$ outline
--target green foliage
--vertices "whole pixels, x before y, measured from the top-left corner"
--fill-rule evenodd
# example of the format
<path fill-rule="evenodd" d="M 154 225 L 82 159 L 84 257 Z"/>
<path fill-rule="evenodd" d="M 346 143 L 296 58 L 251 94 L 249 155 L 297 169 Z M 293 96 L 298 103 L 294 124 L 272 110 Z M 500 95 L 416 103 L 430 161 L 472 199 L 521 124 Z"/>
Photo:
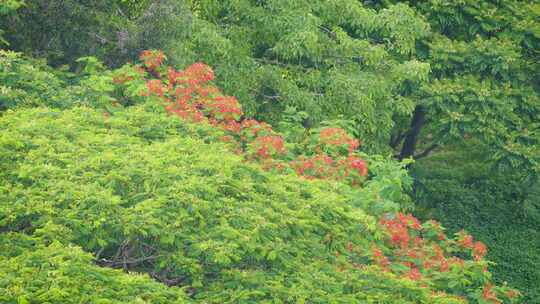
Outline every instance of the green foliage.
<path fill-rule="evenodd" d="M 38 240 L 19 233 L 1 233 L 0 238 L 0 301 L 7 304 L 24 303 L 92 303 L 108 304 L 117 303 L 189 303 L 183 291 L 174 287 L 170 288 L 156 282 L 147 276 L 133 273 L 128 274 L 95 265 L 90 254 L 83 252 L 79 247 L 67 246 L 58 242 L 43 244 Z"/>
<path fill-rule="evenodd" d="M 10 14 L 17 10 L 19 8 L 24 4 L 24 2 L 19 0 L 3 0 L 0 4 L 0 17 L 5 18 L 5 16 Z M 0 28 L 0 46 L 3 45 L 9 45 L 9 44 L 2 36 L 4 32 L 2 28 Z"/>
<path fill-rule="evenodd" d="M 468 75 L 455 79 L 447 79 L 435 80 L 421 91 L 430 97 L 423 101 L 429 106 L 429 113 L 434 117 L 438 117 L 426 131 L 431 133 L 439 143 L 449 143 L 470 136 L 481 140 L 491 148 L 492 157 L 489 161 L 511 168 L 528 172 L 533 180 L 540 172 L 540 134 L 538 130 L 539 126 L 536 120 L 540 112 L 540 100 L 534 91 L 526 87 L 514 87 L 510 85 L 504 86 L 490 79 L 481 80 L 473 76 Z"/>
<path fill-rule="evenodd" d="M 44 1 L 36 1 L 20 10 L 17 18 L 5 18 L 10 24 L 9 38 L 15 49 L 46 57 L 54 63 L 71 63 L 80 56 L 94 55 L 111 66 L 132 58 L 143 49 L 164 49 L 174 65 L 184 67 L 196 61 L 204 61 L 215 68 L 219 85 L 225 93 L 239 98 L 247 115 L 277 126 L 288 118 L 287 108 L 305 113 L 304 126 L 319 126 L 323 121 L 341 119 L 353 122 L 353 134 L 362 139 L 365 150 L 387 153 L 401 148 L 400 158 L 428 155 L 434 148 L 473 135 L 491 146 L 495 161 L 503 165 L 529 171 L 535 179 L 539 170 L 538 149 L 539 135 L 537 122 L 540 106 L 538 87 L 539 8 L 537 4 L 509 0 L 496 4 L 491 1 L 362 1 L 352 0 L 326 1 L 292 1 L 280 0 L 258 1 L 173 0 L 141 1 L 120 0 L 83 5 L 75 1 L 47 1 L 47 15 L 42 14 Z M 415 121 L 415 109 L 420 109 L 424 118 Z M 416 153 L 420 148 L 427 148 L 424 152 Z"/>
<path fill-rule="evenodd" d="M 93 253 L 99 265 L 147 273 L 165 284 L 184 286 L 193 300 L 208 303 L 241 302 L 248 303 L 302 301 L 317 303 L 339 302 L 462 303 L 461 298 L 438 292 L 422 284 L 373 266 L 356 267 L 348 260 L 353 257 L 367 264 L 373 242 L 382 246 L 385 238 L 373 215 L 396 210 L 398 206 L 385 204 L 400 198 L 394 187 L 401 188 L 402 181 L 389 173 L 397 170 L 384 164 L 386 160 L 371 159 L 376 177 L 362 188 L 354 188 L 338 182 L 303 180 L 296 176 L 266 172 L 230 152 L 226 143 L 218 143 L 223 133 L 208 125 L 189 124 L 159 112 L 162 106 L 149 102 L 105 117 L 98 111 L 83 107 L 62 111 L 43 108 L 8 110 L 0 119 L 3 129 L 0 139 L 0 225 L 3 238 L 22 238 L 17 246 L 7 245 L 8 264 L 13 263 L 18 271 L 9 271 L 9 282 L 25 282 L 29 279 L 24 267 L 33 267 L 30 261 L 50 258 L 48 269 L 57 269 L 73 288 L 46 293 L 47 284 L 36 281 L 33 289 L 7 289 L 8 294 L 34 299 L 42 295 L 52 300 L 71 295 L 74 301 L 88 296 L 86 287 L 76 287 L 83 276 L 97 278 L 91 283 L 100 286 L 123 276 L 118 273 L 89 266 L 89 257 L 74 246 Z M 140 294 L 145 284 L 159 291 L 151 294 L 158 299 L 182 298 L 176 290 L 164 291 L 138 277 L 130 277 L 117 286 L 108 287 L 111 302 L 123 285 L 134 293 L 122 294 L 126 302 L 138 298 L 151 302 L 157 301 Z M 477 288 L 487 277 L 480 275 L 469 288 Z M 352 255 L 347 253 L 348 243 L 359 249 Z M 108 279 L 96 274 L 112 274 Z M 472 299 L 482 292 L 475 289 Z"/>
<path fill-rule="evenodd" d="M 305 113 L 304 126 L 319 126 L 323 121 L 341 119 L 353 122 L 353 134 L 362 139 L 366 150 L 387 153 L 400 149 L 399 158 L 426 156 L 436 147 L 473 135 L 491 146 L 495 161 L 502 165 L 528 171 L 533 179 L 537 177 L 539 168 L 538 150 L 539 134 L 537 121 L 540 114 L 538 49 L 540 45 L 538 16 L 540 12 L 539 4 L 516 1 L 373 1 L 342 0 L 330 1 L 294 1 L 280 0 L 258 1 L 173 0 L 145 1 L 120 0 L 116 1 L 97 1 L 84 5 L 76 1 L 35 1 L 20 9 L 18 14 L 5 19 L 3 26 L 9 29 L 8 37 L 14 49 L 46 58 L 54 64 L 73 63 L 77 57 L 92 55 L 111 66 L 133 58 L 143 49 L 164 49 L 174 65 L 184 67 L 196 61 L 204 61 L 215 68 L 219 85 L 225 93 L 239 98 L 247 115 L 277 126 L 288 118 L 287 108 Z M 415 108 L 424 116 L 417 120 Z"/>
<path fill-rule="evenodd" d="M 385 142 L 393 125 L 392 118 L 393 112 L 408 113 L 412 110 L 410 101 L 405 98 L 400 98 L 401 84 L 405 82 L 416 82 L 426 77 L 429 70 L 428 66 L 417 61 L 408 60 L 408 54 L 414 53 L 415 40 L 428 34 L 428 25 L 406 5 L 397 5 L 380 12 L 364 8 L 358 1 L 290 1 L 275 0 L 266 2 L 240 1 L 197 1 L 192 35 L 186 48 L 193 61 L 202 60 L 215 68 L 219 83 L 226 93 L 233 94 L 241 100 L 248 115 L 275 124 L 285 119 L 282 113 L 289 107 L 305 112 L 312 124 L 342 116 L 355 122 L 355 130 L 359 137 L 365 140 L 366 150 L 386 150 Z"/>
<path fill-rule="evenodd" d="M 124 0 L 112 1 L 104 1 L 48 0 L 37 0 L 26 3 L 16 14 L 0 19 L 0 27 L 6 31 L 6 39 L 10 44 L 11 49 L 34 57 L 45 58 L 52 65 L 72 64 L 81 56 L 95 56 L 110 66 L 118 66 L 129 60 L 135 59 L 139 52 L 147 48 L 161 48 L 173 53 L 169 46 L 176 41 L 183 39 L 189 31 L 190 13 L 182 1 L 133 1 Z"/>
<path fill-rule="evenodd" d="M 73 92 L 68 88 L 67 73 L 52 69 L 42 60 L 36 60 L 23 57 L 19 54 L 12 52 L 0 50 L 0 110 L 18 107 L 32 107 L 44 105 L 55 107 L 65 107 L 74 101 Z"/>
<path fill-rule="evenodd" d="M 78 57 L 101 54 L 112 51 L 115 47 L 109 43 L 115 40 L 115 31 L 123 21 L 116 14 L 117 6 L 114 1 L 98 1 L 84 2 L 71 0 L 63 1 L 50 1 L 38 0 L 36 1 L 29 1 L 12 16 L 0 19 L 0 27 L 6 30 L 6 38 L 13 49 L 37 57 L 47 58 L 50 63 L 56 66 L 63 64 L 70 64 Z"/>
<path fill-rule="evenodd" d="M 14 11 L 15 11 L 23 5 L 24 5 L 24 1 L 20 0 L 3 0 L 0 4 L 0 15 L 5 15 L 9 14 Z"/>
<path fill-rule="evenodd" d="M 282 120 L 282 110 L 293 106 L 309 115 L 308 119 L 314 124 L 341 116 L 355 122 L 355 133 L 365 140 L 365 147 L 370 150 L 383 151 L 393 125 L 392 117 L 394 113 L 411 113 L 413 103 L 402 95 L 402 84 L 416 83 L 427 78 L 429 66 L 409 57 L 415 53 L 415 42 L 429 33 L 427 23 L 410 8 L 402 4 L 393 6 L 380 12 L 364 8 L 357 0 L 330 1 L 295 1 L 273 0 L 264 4 L 247 1 L 173 1 L 158 1 L 147 3 L 98 1 L 86 6 L 76 1 L 35 1 L 20 11 L 17 17 L 5 19 L 4 27 L 9 29 L 8 38 L 14 50 L 37 56 L 46 57 L 51 64 L 73 63 L 77 57 L 93 55 L 111 66 L 132 58 L 145 48 L 162 49 L 169 55 L 173 64 L 183 66 L 201 60 L 216 68 L 220 86 L 228 93 L 239 97 L 248 115 L 276 124 Z M 129 11 L 128 16 L 118 15 L 118 6 Z M 191 6 L 194 12 L 193 19 L 187 5 Z"/>
<path fill-rule="evenodd" d="M 151 1 L 149 0 L 118 0 L 119 3 L 124 12 L 131 18 L 135 18 L 140 17 L 140 15 L 144 13 L 145 7 L 146 9 Z"/>
<path fill-rule="evenodd" d="M 418 1 L 297 0 L 75 1 L 7 1 L 0 2 L 0 26 L 11 49 L 47 59 L 57 70 L 42 61 L 0 50 L 0 117 L 5 134 L 0 135 L 0 238 L 18 238 L 6 263 L 11 281 L 0 281 L 11 301 L 44 300 L 31 297 L 47 292 L 41 280 L 30 288 L 7 286 L 36 268 L 25 261 L 44 260 L 51 254 L 71 261 L 50 266 L 63 272 L 82 267 L 88 273 L 101 273 L 83 252 L 92 252 L 97 264 L 147 273 L 167 285 L 181 285 L 192 298 L 202 302 L 432 302 L 451 303 L 461 301 L 444 293 L 437 300 L 431 291 L 441 290 L 481 302 L 490 297 L 489 274 L 474 271 L 429 278 L 428 288 L 402 277 L 403 267 L 389 247 L 376 219 L 388 212 L 411 209 L 412 202 L 404 192 L 411 184 L 401 165 L 378 155 L 360 154 L 369 164 L 369 176 L 360 190 L 332 181 L 307 181 L 292 175 L 263 172 L 246 157 L 232 154 L 233 144 L 219 141 L 227 134 L 204 124 L 196 126 L 152 113 L 161 110 L 156 98 L 140 96 L 146 85 L 155 95 L 163 88 L 145 80 L 156 71 L 143 71 L 131 64 L 112 71 L 105 68 L 133 60 L 142 49 L 164 49 L 173 65 L 183 67 L 202 60 L 216 68 L 217 82 L 227 94 L 238 96 L 247 117 L 269 122 L 288 140 L 283 162 L 297 156 L 314 157 L 312 148 L 331 154 L 343 154 L 346 148 L 321 146 L 317 141 L 325 128 L 340 127 L 362 141 L 363 151 L 389 154 L 400 149 L 399 158 L 420 158 L 436 151 L 442 154 L 413 168 L 418 181 L 415 195 L 421 211 L 431 213 L 455 231 L 464 226 L 494 248 L 489 254 L 496 262 L 496 280 L 507 280 L 525 290 L 528 302 L 536 300 L 538 275 L 532 262 L 538 257 L 538 248 L 515 225 L 526 227 L 529 234 L 538 234 L 538 179 L 540 171 L 540 52 L 540 7 L 536 2 L 506 1 L 440 0 Z M 126 302 L 182 299 L 182 291 L 167 291 L 143 279 L 111 272 L 113 280 L 136 280 L 125 286 L 135 290 L 123 299 L 112 290 L 107 298 Z M 343 261 L 357 258 L 345 249 L 348 242 L 363 249 L 360 262 L 369 261 L 369 245 L 377 242 L 392 259 L 392 273 L 370 266 L 343 270 Z M 73 289 L 46 295 L 51 302 L 68 293 L 74 302 L 88 299 Z M 150 283 L 158 298 L 140 294 Z M 261 148 L 254 143 L 246 144 L 253 157 Z M 471 142 L 478 144 L 481 157 L 472 155 Z M 465 142 L 463 154 L 447 151 Z M 492 287 L 496 294 L 505 293 L 505 287 Z M 105 286 L 102 277 L 91 284 Z"/>
<path fill-rule="evenodd" d="M 520 1 L 456 1 L 433 0 L 429 1 L 406 1 L 427 18 L 433 31 L 429 37 L 423 39 L 419 47 L 419 59 L 431 65 L 431 80 L 422 84 L 414 94 L 418 107 L 425 109 L 425 118 L 419 126 L 425 128 L 418 137 L 425 147 L 453 143 L 471 136 L 480 140 L 489 147 L 492 157 L 490 161 L 517 171 L 527 171 L 531 180 L 538 179 L 540 160 L 540 129 L 537 121 L 540 116 L 539 77 L 538 71 L 540 59 L 538 51 L 540 44 L 540 7 L 536 2 L 524 3 Z M 409 122 L 404 122 L 396 128 L 397 137 L 410 131 Z"/>
<path fill-rule="evenodd" d="M 0 50 L 0 112 L 9 109 L 45 106 L 63 109 L 72 107 L 76 105 L 84 105 L 105 108 L 109 107 L 115 99 L 132 96 L 128 91 L 115 92 L 113 81 L 114 72 L 105 70 L 100 62 L 94 57 L 86 57 L 78 60 L 83 70 L 77 75 L 61 69 L 54 69 L 47 65 L 45 61 L 29 58 L 14 52 Z M 126 66 L 120 72 L 128 70 L 130 66 Z M 136 81 L 131 85 L 136 86 Z"/>
<path fill-rule="evenodd" d="M 540 279 L 537 262 L 540 258 L 540 186 L 523 182 L 526 172 L 494 171 L 487 161 L 489 157 L 485 146 L 470 141 L 465 145 L 455 146 L 429 158 L 417 162 L 412 172 L 416 180 L 414 198 L 419 205 L 417 209 L 423 218 L 435 218 L 441 221 L 448 229 L 451 234 L 464 228 L 489 245 L 488 258 L 494 262 L 493 271 L 494 279 L 500 283 L 507 282 L 524 293 L 523 303 L 539 303 L 540 293 L 537 283 Z"/>

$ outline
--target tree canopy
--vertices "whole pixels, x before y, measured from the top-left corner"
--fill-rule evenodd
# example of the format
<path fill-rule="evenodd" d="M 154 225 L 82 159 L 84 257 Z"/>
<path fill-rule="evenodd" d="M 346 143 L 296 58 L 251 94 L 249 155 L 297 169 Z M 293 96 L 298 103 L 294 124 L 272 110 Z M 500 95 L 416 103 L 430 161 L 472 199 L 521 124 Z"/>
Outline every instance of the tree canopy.
<path fill-rule="evenodd" d="M 500 278 L 515 278 L 515 273 L 492 276 L 489 258 L 504 256 L 503 264 L 508 262 L 507 247 L 489 233 L 496 222 L 525 222 L 535 236 L 540 228 L 537 201 L 540 167 L 540 4 L 515 0 L 369 0 L 146 0 L 142 1 L 8 0 L 0 3 L 0 193 L 0 297 L 6 303 L 60 302 L 137 303 L 352 303 L 514 303 L 521 295 Z M 481 197 L 492 213 L 505 203 L 517 213 L 502 221 L 503 211 L 482 229 L 470 221 L 457 221 L 459 210 L 475 218 L 485 213 L 475 210 Z M 490 256 L 484 243 L 456 227 L 463 222 L 495 245 L 497 252 Z M 450 225 L 448 234 L 432 215 Z M 534 297 L 538 290 L 527 291 L 524 302 Z M 533 257 L 540 254 L 532 245 L 526 248 Z M 459 209 L 464 197 L 470 198 L 467 207 Z M 530 261 L 518 260 L 522 268 Z M 530 278 L 514 282 L 529 284 Z M 88 287 L 80 285 L 87 277 Z"/>
<path fill-rule="evenodd" d="M 57 53 L 61 55 L 59 62 L 70 63 L 85 52 L 96 55 L 106 62 L 135 56 L 144 48 L 160 48 L 166 51 L 174 64 L 184 67 L 196 61 L 206 62 L 215 68 L 219 84 L 226 93 L 236 95 L 243 104 L 247 116 L 263 120 L 277 126 L 291 111 L 302 112 L 305 126 L 310 127 L 331 120 L 349 121 L 350 132 L 364 141 L 364 148 L 370 151 L 395 154 L 399 159 L 426 156 L 441 146 L 473 136 L 492 147 L 493 161 L 500 165 L 526 171 L 535 180 L 539 169 L 538 157 L 539 74 L 539 5 L 532 2 L 524 4 L 518 1 L 362 1 L 353 0 L 319 1 L 231 1 L 197 0 L 180 2 L 161 0 L 137 2 L 126 1 L 86 4 L 61 1 L 34 2 L 19 10 L 18 17 L 5 19 L 14 25 L 7 34 L 19 50 L 38 50 L 54 61 Z M 28 25 L 49 29 L 46 37 Z M 40 39 L 26 39 L 37 34 Z"/>
<path fill-rule="evenodd" d="M 377 155 L 365 155 L 370 170 L 355 156 L 357 145 L 350 141 L 343 129 L 329 128 L 321 130 L 313 150 L 322 155 L 327 166 L 340 165 L 339 153 L 346 153 L 347 166 L 361 174 L 344 173 L 333 176 L 294 170 L 297 160 L 281 159 L 282 151 L 273 140 L 267 145 L 263 139 L 282 139 L 278 132 L 270 136 L 262 132 L 273 132 L 255 121 L 232 128 L 241 118 L 233 100 L 206 83 L 212 79 L 212 71 L 200 63 L 179 72 L 163 66 L 165 55 L 149 50 L 141 55 L 142 65 L 127 65 L 114 71 L 102 70 L 96 61 L 88 59 L 79 85 L 94 93 L 93 103 L 86 104 L 77 99 L 66 105 L 44 105 L 20 104 L 6 110 L 0 119 L 5 131 L 0 136 L 1 181 L 0 196 L 0 226 L 9 248 L 4 260 L 32 272 L 32 262 L 50 258 L 47 268 L 60 276 L 33 282 L 30 289 L 26 272 L 3 268 L 5 278 L 0 285 L 7 302 L 19 299 L 53 301 L 107 300 L 115 296 L 119 287 L 124 285 L 128 292 L 120 301 L 158 302 L 191 301 L 204 303 L 243 302 L 248 303 L 302 301 L 321 303 L 363 301 L 417 303 L 463 303 L 492 298 L 514 303 L 519 293 L 505 285 L 495 286 L 487 269 L 486 246 L 463 231 L 450 238 L 436 221 L 421 222 L 406 212 L 408 206 L 404 191 L 411 183 L 400 163 Z M 121 274 L 96 268 L 83 251 L 91 253 L 97 265 L 144 273 L 166 285 L 183 287 L 166 290 L 141 277 L 130 278 L 120 286 L 109 287 Z M 80 287 L 72 271 L 94 277 L 92 288 L 103 288 L 107 293 L 88 294 L 88 289 Z M 286 146 L 305 155 L 305 142 L 289 142 Z M 24 58 L 8 53 L 4 62 L 24 64 Z M 45 282 L 56 284 L 64 279 L 71 288 L 59 286 L 50 292 Z M 143 285 L 157 291 L 151 295 L 142 292 Z M 107 80 L 112 88 L 98 84 Z M 26 97 L 38 101 L 43 97 Z"/>

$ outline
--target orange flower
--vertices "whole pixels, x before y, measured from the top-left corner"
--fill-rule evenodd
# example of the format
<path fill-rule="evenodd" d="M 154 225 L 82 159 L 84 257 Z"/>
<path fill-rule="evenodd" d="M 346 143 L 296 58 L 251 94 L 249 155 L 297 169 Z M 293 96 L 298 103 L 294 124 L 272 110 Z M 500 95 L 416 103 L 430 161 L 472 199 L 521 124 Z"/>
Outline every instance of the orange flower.
<path fill-rule="evenodd" d="M 382 252 L 377 246 L 373 245 L 372 248 L 372 252 L 373 258 L 375 261 L 377 265 L 378 265 L 385 270 L 388 270 L 387 266 L 388 267 L 390 263 L 389 259 L 385 256 L 384 256 Z"/>
<path fill-rule="evenodd" d="M 146 83 L 149 93 L 152 93 L 162 97 L 164 96 L 163 87 L 161 80 L 153 79 L 155 80 L 151 80 Z"/>
<path fill-rule="evenodd" d="M 320 142 L 323 144 L 339 146 L 341 145 L 346 146 L 349 153 L 351 153 L 360 146 L 359 141 L 354 139 L 344 130 L 340 128 L 332 128 L 328 127 L 321 130 L 320 135 Z"/>
<path fill-rule="evenodd" d="M 154 70 L 160 66 L 166 58 L 163 52 L 158 50 L 144 50 L 140 55 L 140 60 L 143 61 L 144 66 L 145 66 L 150 70 Z"/>
<path fill-rule="evenodd" d="M 416 281 L 421 279 L 421 274 L 418 268 L 412 268 L 409 272 L 407 276 L 409 278 Z"/>
<path fill-rule="evenodd" d="M 459 239 L 459 244 L 464 247 L 467 248 L 472 249 L 474 245 L 473 237 L 471 235 L 467 234 L 466 234 L 463 230 L 458 233 Z"/>
<path fill-rule="evenodd" d="M 508 298 L 514 298 L 518 296 L 518 293 L 514 290 L 507 290 L 509 291 L 505 291 L 507 292 L 505 293 Z"/>
<path fill-rule="evenodd" d="M 280 154 L 284 154 L 286 151 L 284 144 L 283 138 L 279 136 L 262 136 L 257 138 L 252 144 L 255 148 L 257 157 L 265 159 L 269 158 L 274 155 Z"/>
<path fill-rule="evenodd" d="M 473 255 L 476 260 L 480 260 L 481 259 L 485 256 L 487 252 L 487 248 L 486 247 L 482 242 L 478 241 L 474 243 L 473 250 Z"/>
<path fill-rule="evenodd" d="M 497 297 L 493 290 L 492 289 L 493 286 L 490 284 L 486 284 L 483 289 L 482 296 L 486 301 L 493 303 L 502 303 Z"/>

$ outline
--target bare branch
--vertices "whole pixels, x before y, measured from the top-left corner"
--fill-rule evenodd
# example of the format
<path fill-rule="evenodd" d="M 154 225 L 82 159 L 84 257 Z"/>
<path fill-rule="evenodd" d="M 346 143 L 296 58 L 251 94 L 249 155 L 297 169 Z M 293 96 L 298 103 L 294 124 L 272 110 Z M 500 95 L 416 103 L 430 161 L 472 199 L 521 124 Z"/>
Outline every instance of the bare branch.
<path fill-rule="evenodd" d="M 276 100 L 281 98 L 281 96 L 279 95 L 272 95 L 272 96 L 261 94 L 262 97 L 269 99 Z"/>
<path fill-rule="evenodd" d="M 154 255 L 150 256 L 133 259 L 127 259 L 126 255 L 119 260 L 112 260 L 103 258 L 95 261 L 100 265 L 105 265 L 110 267 L 121 266 L 122 266 L 122 268 L 126 269 L 127 265 L 134 264 L 138 264 L 143 262 L 148 261 L 154 260 L 162 256 L 160 255 Z"/>

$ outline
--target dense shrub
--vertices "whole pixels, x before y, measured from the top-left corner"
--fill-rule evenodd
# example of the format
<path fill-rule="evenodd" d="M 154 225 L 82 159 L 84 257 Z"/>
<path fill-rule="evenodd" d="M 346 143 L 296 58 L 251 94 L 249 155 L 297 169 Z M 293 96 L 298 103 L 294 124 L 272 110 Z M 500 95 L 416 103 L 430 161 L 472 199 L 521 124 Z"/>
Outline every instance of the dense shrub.
<path fill-rule="evenodd" d="M 9 109 L 45 106 L 53 108 L 64 109 L 79 105 L 105 108 L 110 107 L 115 98 L 120 98 L 119 94 L 115 94 L 112 80 L 111 71 L 106 71 L 101 63 L 92 57 L 87 57 L 77 60 L 82 69 L 81 73 L 76 74 L 60 69 L 54 69 L 47 65 L 45 61 L 31 58 L 15 52 L 0 50 L 0 112 Z"/>
<path fill-rule="evenodd" d="M 322 190 L 329 185 L 300 182 L 294 178 L 266 174 L 246 164 L 239 157 L 227 152 L 225 146 L 216 143 L 218 136 L 197 138 L 196 134 L 208 133 L 210 129 L 198 127 L 194 129 L 173 119 L 138 108 L 106 120 L 98 113 L 85 108 L 63 113 L 46 110 L 18 111 L 17 118 L 7 113 L 3 125 L 7 128 L 15 127 L 20 136 L 29 136 L 30 142 L 6 130 L 2 137 L 2 180 L 7 181 L 3 186 L 2 197 L 3 206 L 1 226 L 5 229 L 37 234 L 49 238 L 75 242 L 88 251 L 101 252 L 99 259 L 104 265 L 125 266 L 117 256 L 127 257 L 126 267 L 149 271 L 163 281 L 182 280 L 174 284 L 189 285 L 218 294 L 216 300 L 242 294 L 241 289 L 261 289 L 249 297 L 264 299 L 265 295 L 275 293 L 267 282 L 289 276 L 284 285 L 297 279 L 301 285 L 304 278 L 300 269 L 308 269 L 314 280 L 333 275 L 334 269 L 317 270 L 316 261 L 331 261 L 335 259 L 330 246 L 338 246 L 323 242 L 326 235 L 333 235 L 342 242 L 358 229 L 366 229 L 375 223 L 367 215 L 344 202 L 352 200 L 350 189 L 338 185 L 335 193 Z M 282 292 L 286 294 L 297 289 L 290 286 Z M 34 185 L 27 188 L 23 179 Z M 226 282 L 237 282 L 232 286 L 225 286 Z M 27 153 L 35 154 L 31 162 Z M 362 238 L 361 233 L 352 239 Z"/>
<path fill-rule="evenodd" d="M 166 115 L 162 106 L 150 98 L 147 103 L 107 115 L 103 111 L 82 107 L 61 111 L 41 108 L 6 112 L 0 120 L 4 128 L 0 141 L 0 177 L 4 183 L 0 189 L 0 227 L 4 236 L 25 234 L 42 245 L 21 244 L 24 249 L 10 255 L 9 262 L 26 264 L 29 259 L 53 259 L 75 245 L 92 254 L 99 265 L 146 273 L 167 285 L 183 287 L 193 300 L 212 303 L 233 302 L 247 303 L 305 301 L 316 303 L 341 302 L 464 303 L 466 299 L 480 302 L 497 297 L 509 304 L 514 295 L 505 287 L 492 287 L 481 247 L 472 251 L 462 234 L 452 241 L 440 237 L 442 229 L 432 221 L 422 225 L 409 215 L 378 215 L 397 212 L 396 205 L 383 203 L 395 199 L 392 183 L 400 184 L 400 180 L 390 180 L 383 174 L 386 160 L 368 158 L 373 175 L 361 188 L 334 181 L 298 179 L 294 172 L 287 174 L 264 171 L 241 156 L 231 153 L 231 144 L 220 141 L 226 131 L 207 123 L 191 123 Z M 35 287 L 23 287 L 25 297 L 37 297 L 46 287 L 39 284 Z M 70 291 L 76 300 L 84 299 L 86 290 L 83 286 L 71 285 Z M 98 270 L 91 265 L 74 263 L 74 267 L 83 267 L 86 276 Z M 22 272 L 12 272 L 9 280 L 27 281 Z M 69 273 L 70 265 L 54 265 L 69 277 L 77 278 Z M 179 293 L 164 293 L 163 297 L 180 297 Z M 418 252 L 418 256 L 410 256 L 409 250 Z M 129 288 L 138 288 L 135 282 Z"/>
<path fill-rule="evenodd" d="M 538 263 L 540 256 L 540 185 L 528 185 L 524 180 L 525 172 L 493 171 L 486 159 L 485 147 L 474 141 L 470 141 L 467 145 L 456 146 L 440 154 L 418 162 L 412 171 L 416 181 L 414 198 L 418 205 L 417 212 L 424 218 L 437 218 L 451 233 L 456 232 L 465 227 L 475 236 L 489 245 L 488 259 L 494 261 L 493 270 L 494 279 L 500 283 L 507 282 L 524 293 L 523 303 L 539 303 L 540 291 L 537 284 L 540 280 Z"/>
<path fill-rule="evenodd" d="M 525 302 L 535 300 L 537 246 L 522 231 L 535 235 L 538 229 L 539 121 L 540 6 L 532 1 L 419 1 L 297 0 L 236 1 L 122 0 L 110 1 L 0 0 L 0 45 L 46 59 L 59 70 L 52 69 L 43 61 L 0 50 L 0 113 L 7 125 L 0 161 L 3 202 L 0 209 L 0 231 L 32 238 L 38 259 L 62 246 L 92 252 L 98 264 L 144 272 L 167 285 L 182 285 L 191 297 L 212 301 L 245 301 L 231 287 L 243 286 L 250 301 L 301 299 L 297 291 L 315 292 L 314 281 L 323 281 L 329 298 L 379 301 L 432 301 L 427 290 L 442 291 L 474 301 L 497 303 L 508 289 L 491 286 L 489 273 L 484 272 L 486 247 L 460 230 L 464 225 L 483 241 L 495 244 L 488 257 L 497 262 L 495 281 L 501 284 L 506 280 L 526 291 Z M 302 260 L 302 250 L 291 245 L 299 239 L 281 235 L 289 227 L 278 221 L 267 221 L 278 229 L 291 263 L 282 268 L 280 253 L 253 253 L 230 247 L 189 252 L 186 259 L 176 256 L 181 241 L 184 251 L 196 246 L 185 241 L 195 230 L 162 243 L 155 232 L 132 219 L 146 211 L 152 223 L 170 223 L 162 214 L 143 204 L 153 188 L 161 192 L 151 197 L 159 207 L 176 192 L 209 203 L 233 200 L 227 211 L 237 214 L 239 201 L 262 205 L 249 195 L 285 191 L 287 198 L 271 196 L 272 202 L 293 200 L 294 209 L 274 215 L 303 223 L 303 218 L 288 215 L 305 206 L 314 206 L 298 184 L 347 206 L 346 213 L 360 210 L 373 225 L 363 238 L 346 240 L 327 233 L 321 242 L 333 245 Z M 178 161 L 188 173 L 197 160 L 176 160 L 162 145 L 169 143 L 207 156 L 210 162 L 224 161 L 246 169 L 249 188 L 241 188 L 236 167 L 200 165 L 203 173 L 188 176 L 196 181 L 219 169 L 232 172 L 225 186 L 209 179 L 207 188 L 169 189 L 145 172 L 173 172 L 169 159 Z M 395 154 L 398 159 L 426 157 L 435 151 L 442 155 L 413 168 L 418 180 L 414 190 L 420 213 L 428 220 L 430 212 L 458 235 L 449 239 L 437 222 L 420 223 L 408 214 L 412 202 L 403 190 L 411 185 L 402 164 L 366 152 Z M 383 296 L 375 287 L 357 292 L 357 284 L 344 286 L 342 280 L 358 274 L 394 289 Z M 129 64 L 112 71 L 105 68 L 95 57 L 116 68 L 146 48 L 164 48 L 178 70 L 166 67 L 163 52 L 144 52 L 141 65 Z M 351 221 L 335 226 L 334 204 L 329 214 L 310 213 L 309 225 L 330 225 L 339 232 L 349 232 Z M 472 138 L 481 142 L 483 158 L 470 160 L 470 145 L 458 159 L 449 149 Z M 118 217 L 100 212 L 91 226 L 77 218 L 91 216 L 98 207 L 118 211 Z M 302 226 L 307 236 L 303 249 L 321 245 L 314 241 L 322 233 Z M 256 263 L 256 275 L 224 283 L 230 273 L 249 272 Z M 208 236 L 205 226 L 198 242 L 224 242 L 221 235 Z M 298 280 L 280 280 L 271 291 L 267 279 L 293 274 Z M 16 131 L 22 117 L 42 128 Z M 175 118 L 153 118 L 142 113 L 163 111 Z M 78 155 L 99 163 L 92 168 L 82 167 Z M 202 60 L 214 66 L 220 90 L 213 85 L 214 71 L 204 64 L 190 64 Z M 144 165 L 134 164 L 124 158 L 134 151 L 146 157 L 133 157 Z M 98 182 L 104 171 L 114 175 L 110 183 Z M 135 177 L 123 171 L 133 167 L 146 171 Z M 14 264 L 34 258 L 20 251 Z M 331 273 L 334 259 L 347 262 Z M 260 218 L 260 208 L 253 207 L 249 217 Z M 75 194 L 64 189 L 65 184 L 81 190 Z M 256 229 L 243 222 L 234 228 Z M 500 172 L 491 171 L 486 165 L 497 164 Z M 123 178 L 143 188 L 125 186 Z M 117 223 L 132 223 L 129 232 Z M 110 140 L 103 144 L 86 136 Z M 300 270 L 315 274 L 307 280 Z M 272 184 L 259 180 L 259 175 L 268 177 Z M 170 227 L 157 227 L 165 236 Z M 168 163 L 146 166 L 144 161 Z M 48 180 L 49 168 L 67 170 L 53 172 Z M 146 151 L 138 139 L 154 149 Z M 73 201 L 83 208 L 67 208 Z M 207 210 L 201 216 L 217 218 Z M 325 262 L 315 266 L 311 262 L 318 259 Z M 131 212 L 136 205 L 144 211 Z M 495 202 L 486 209 L 485 201 Z M 157 251 L 169 254 L 154 256 Z"/>
<path fill-rule="evenodd" d="M 118 270 L 114 270 L 96 266 L 91 255 L 74 246 L 68 246 L 55 242 L 46 245 L 21 233 L 1 233 L 0 238 L 0 302 L 8 304 L 15 303 L 139 303 L 189 303 L 183 291 L 178 288 L 169 288 L 152 280 L 146 276 L 131 273 L 125 274 Z"/>
<path fill-rule="evenodd" d="M 55 107 L 65 105 L 72 100 L 69 88 L 64 78 L 60 76 L 61 72 L 55 70 L 47 66 L 45 62 L 37 60 L 32 60 L 28 58 L 24 58 L 19 54 L 7 51 L 0 50 L 0 111 L 10 108 L 32 106 L 50 105 Z"/>
<path fill-rule="evenodd" d="M 191 21 L 191 12 L 183 1 L 162 0 L 144 1 L 120 0 L 109 1 L 99 0 L 88 1 L 66 0 L 41 0 L 25 1 L 23 6 L 17 0 L 10 0 L 0 6 L 0 16 L 5 10 L 19 8 L 16 13 L 12 12 L 0 19 L 0 33 L 5 32 L 5 39 L 10 49 L 33 57 L 46 59 L 52 66 L 61 66 L 65 64 L 72 66 L 79 57 L 96 56 L 110 66 L 120 66 L 128 60 L 134 60 L 139 52 L 147 48 L 163 48 L 174 54 L 173 47 L 177 49 L 179 43 L 189 32 Z"/>

